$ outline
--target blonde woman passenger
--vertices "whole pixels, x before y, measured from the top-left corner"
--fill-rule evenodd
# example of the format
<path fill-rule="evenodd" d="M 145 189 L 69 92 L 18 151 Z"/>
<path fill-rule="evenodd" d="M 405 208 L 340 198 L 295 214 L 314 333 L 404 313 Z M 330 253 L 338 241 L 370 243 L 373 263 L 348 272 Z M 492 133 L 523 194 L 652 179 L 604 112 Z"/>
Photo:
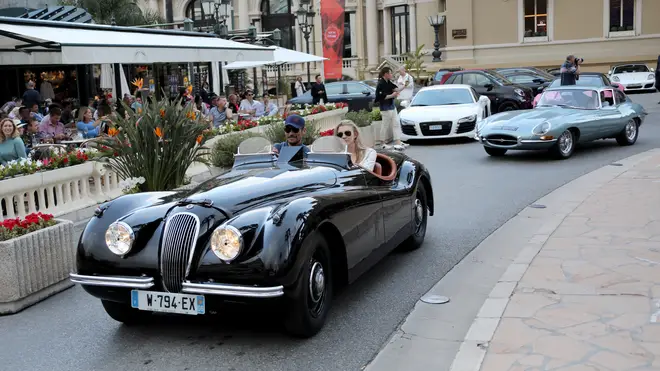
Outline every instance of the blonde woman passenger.
<path fill-rule="evenodd" d="M 352 163 L 357 165 L 369 171 L 373 171 L 376 162 L 377 152 L 372 148 L 364 146 L 361 141 L 357 125 L 352 120 L 343 120 L 335 127 L 334 132 L 336 136 L 344 140 L 348 148 L 348 152 L 350 153 Z"/>

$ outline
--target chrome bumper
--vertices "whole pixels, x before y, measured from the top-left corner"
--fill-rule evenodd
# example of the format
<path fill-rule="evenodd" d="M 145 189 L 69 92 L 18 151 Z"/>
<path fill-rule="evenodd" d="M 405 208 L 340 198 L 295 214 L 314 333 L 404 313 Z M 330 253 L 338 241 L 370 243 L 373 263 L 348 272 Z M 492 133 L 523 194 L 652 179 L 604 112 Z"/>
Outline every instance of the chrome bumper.
<path fill-rule="evenodd" d="M 118 276 L 93 276 L 70 273 L 70 279 L 71 281 L 82 285 L 127 288 L 142 289 L 148 289 L 154 286 L 154 279 L 150 277 L 140 277 Z"/>
<path fill-rule="evenodd" d="M 283 286 L 261 287 L 249 286 L 243 285 L 225 284 L 208 282 L 202 283 L 193 283 L 189 281 L 184 281 L 182 292 L 189 294 L 198 294 L 219 295 L 243 297 L 262 298 L 269 298 L 284 296 Z"/>
<path fill-rule="evenodd" d="M 241 297 L 264 298 L 270 298 L 279 297 L 284 295 L 283 286 L 261 287 L 242 285 L 214 283 L 213 282 L 197 283 L 193 283 L 189 281 L 184 281 L 183 286 L 182 293 L 193 294 L 219 295 Z M 154 278 L 150 277 L 105 276 L 93 276 L 70 273 L 70 280 L 75 283 L 83 285 L 124 288 L 141 289 L 149 289 L 155 285 Z"/>

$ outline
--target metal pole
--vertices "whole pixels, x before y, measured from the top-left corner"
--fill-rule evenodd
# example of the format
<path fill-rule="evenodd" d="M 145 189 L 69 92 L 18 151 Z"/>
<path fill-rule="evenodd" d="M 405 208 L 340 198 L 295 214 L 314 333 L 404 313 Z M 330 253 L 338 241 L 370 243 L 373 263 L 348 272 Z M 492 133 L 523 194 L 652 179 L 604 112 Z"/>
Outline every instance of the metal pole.
<path fill-rule="evenodd" d="M 310 54 L 310 50 L 309 39 L 310 34 L 309 32 L 305 32 L 306 48 L 307 55 L 308 54 Z M 308 85 L 311 85 L 311 79 L 310 66 L 310 62 L 307 62 L 307 69 Z"/>

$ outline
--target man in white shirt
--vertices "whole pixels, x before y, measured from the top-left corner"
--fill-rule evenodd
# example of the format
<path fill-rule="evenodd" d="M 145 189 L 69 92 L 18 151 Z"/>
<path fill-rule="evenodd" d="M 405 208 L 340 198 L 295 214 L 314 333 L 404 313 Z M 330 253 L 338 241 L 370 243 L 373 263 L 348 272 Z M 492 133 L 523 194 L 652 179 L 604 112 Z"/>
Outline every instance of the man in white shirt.
<path fill-rule="evenodd" d="M 414 86 L 414 80 L 412 76 L 407 73 L 406 69 L 402 66 L 399 70 L 400 74 L 397 80 L 397 84 L 400 93 L 398 99 L 401 100 L 411 100 L 413 96 Z"/>
<path fill-rule="evenodd" d="M 262 102 L 263 109 L 261 113 L 262 116 L 273 116 L 277 114 L 279 110 L 276 104 L 270 101 L 270 97 L 267 94 L 263 96 L 263 104 Z"/>
<path fill-rule="evenodd" d="M 248 90 L 246 94 L 246 99 L 242 100 L 239 109 L 239 113 L 243 114 L 247 114 L 251 116 L 256 116 L 258 111 L 263 112 L 263 107 L 262 103 L 258 102 L 259 101 L 254 100 L 254 94 L 252 91 Z"/>

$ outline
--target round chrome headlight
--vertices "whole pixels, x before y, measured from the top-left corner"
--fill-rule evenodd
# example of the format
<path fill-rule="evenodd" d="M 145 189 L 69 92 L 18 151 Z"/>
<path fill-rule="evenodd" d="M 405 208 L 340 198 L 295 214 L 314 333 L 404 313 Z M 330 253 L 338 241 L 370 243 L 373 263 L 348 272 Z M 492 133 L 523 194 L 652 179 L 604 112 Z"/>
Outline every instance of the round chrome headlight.
<path fill-rule="evenodd" d="M 134 232 L 129 225 L 123 222 L 113 222 L 108 228 L 105 234 L 105 242 L 110 251 L 117 255 L 122 256 L 129 252 L 133 245 L 135 238 Z"/>
<path fill-rule="evenodd" d="M 220 226 L 213 231 L 211 238 L 211 249 L 218 258 L 226 262 L 232 261 L 234 259 L 240 254 L 243 246 L 243 240 L 241 232 L 237 228 L 227 225 L 225 226 Z"/>
<path fill-rule="evenodd" d="M 549 132 L 551 128 L 551 124 L 549 122 L 545 122 L 543 123 L 538 125 L 532 130 L 534 135 L 543 135 Z"/>

